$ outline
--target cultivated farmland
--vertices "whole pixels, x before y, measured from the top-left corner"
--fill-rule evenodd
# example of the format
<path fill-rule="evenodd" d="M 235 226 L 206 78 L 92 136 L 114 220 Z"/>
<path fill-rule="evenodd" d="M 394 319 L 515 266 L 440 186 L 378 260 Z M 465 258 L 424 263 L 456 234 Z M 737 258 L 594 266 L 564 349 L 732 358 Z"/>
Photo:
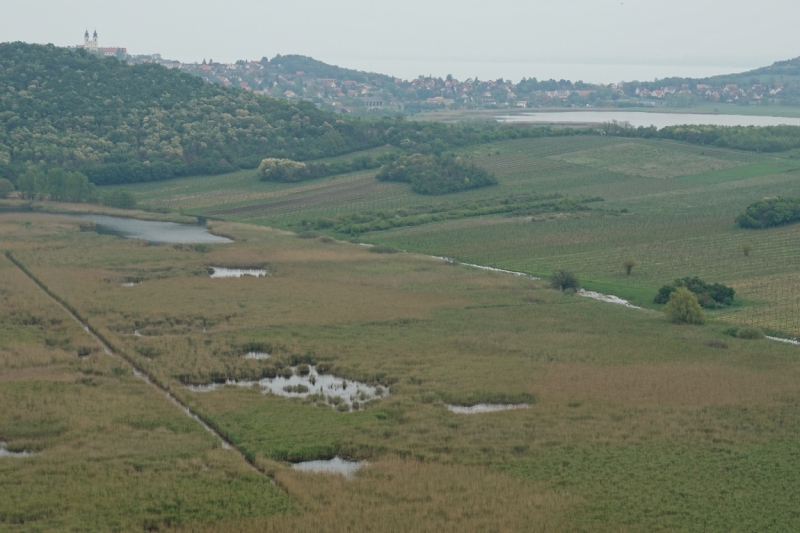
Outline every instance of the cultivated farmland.
<path fill-rule="evenodd" d="M 499 186 L 440 197 L 414 195 L 405 185 L 375 182 L 374 171 L 340 176 L 295 185 L 259 183 L 251 173 L 191 179 L 132 188 L 144 203 L 204 215 L 300 230 L 303 223 L 350 213 L 375 213 L 386 218 L 404 216 L 403 208 L 446 210 L 458 206 L 462 212 L 474 202 L 490 200 L 497 203 L 526 194 L 602 198 L 587 211 L 545 213 L 523 217 L 504 215 L 469 217 L 368 233 L 335 235 L 375 244 L 389 244 L 402 249 L 546 276 L 556 268 L 571 268 L 590 286 L 632 299 L 639 305 L 648 305 L 658 287 L 678 277 L 693 276 L 734 286 L 739 293 L 742 306 L 713 313 L 722 320 L 759 325 L 785 335 L 800 335 L 800 313 L 795 312 L 800 293 L 797 284 L 779 281 L 796 273 L 800 262 L 800 237 L 794 226 L 752 232 L 734 227 L 733 218 L 752 202 L 771 195 L 800 196 L 800 161 L 789 156 L 764 155 L 664 141 L 633 140 L 598 136 L 521 139 L 474 147 L 461 153 L 497 175 Z M 639 264 L 628 277 L 619 266 L 620 260 L 633 256 Z M 746 257 L 740 252 L 743 241 L 751 242 L 755 250 Z"/>

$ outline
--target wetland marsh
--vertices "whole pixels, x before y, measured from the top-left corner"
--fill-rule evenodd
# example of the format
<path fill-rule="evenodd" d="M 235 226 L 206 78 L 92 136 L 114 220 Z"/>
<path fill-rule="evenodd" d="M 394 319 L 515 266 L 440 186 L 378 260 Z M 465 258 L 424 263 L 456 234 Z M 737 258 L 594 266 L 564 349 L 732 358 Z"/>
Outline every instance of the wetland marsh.
<path fill-rule="evenodd" d="M 0 437 L 13 449 L 34 452 L 32 457 L 0 461 L 4 479 L 28 481 L 4 487 L 11 499 L 0 502 L 3 529 L 23 519 L 49 531 L 84 522 L 91 506 L 82 499 L 94 471 L 79 470 L 86 453 L 73 443 L 92 442 L 91 451 L 131 489 L 104 500 L 118 509 L 98 522 L 98 529 L 176 528 L 225 531 L 232 520 L 261 530 L 339 531 L 353 520 L 367 528 L 368 522 L 390 530 L 451 531 L 467 529 L 561 531 L 622 526 L 634 515 L 639 528 L 690 531 L 733 529 L 735 517 L 756 524 L 770 519 L 790 529 L 797 525 L 791 492 L 770 490 L 748 474 L 767 461 L 771 486 L 797 482 L 790 453 L 800 437 L 794 406 L 800 399 L 798 351 L 792 344 L 726 337 L 724 325 L 676 328 L 659 315 L 551 290 L 546 281 L 460 265 L 413 253 L 384 255 L 350 243 L 300 239 L 288 232 L 252 225 L 213 221 L 210 230 L 232 236 L 235 242 L 204 247 L 150 246 L 140 241 L 81 231 L 79 220 L 32 213 L 0 214 L 1 245 L 123 355 L 226 437 L 235 449 L 229 451 L 179 408 L 102 349 L 78 357 L 77 348 L 96 342 L 5 258 L 0 258 L 1 329 L 0 348 Z M 340 385 L 382 388 L 388 393 L 358 400 L 360 409 L 342 412 L 297 391 L 265 394 L 261 386 L 219 386 L 207 393 L 192 392 L 186 385 L 287 379 L 317 375 L 320 367 Z M 332 458 L 369 463 L 349 478 L 310 475 L 293 465 Z M 72 481 L 60 493 L 72 511 L 55 507 L 37 470 L 57 460 Z M 268 264 L 271 277 L 243 277 L 226 284 L 207 275 L 206 265 Z M 174 488 L 179 483 L 184 504 L 155 505 L 146 487 Z M 742 495 L 754 505 L 715 490 L 733 467 Z M 450 412 L 447 405 L 476 409 L 483 404 L 529 407 L 471 415 Z M 667 521 L 648 511 L 656 500 L 678 509 Z M 655 464 L 665 480 L 657 485 L 645 479 Z M 633 482 L 608 485 L 629 469 Z M 238 452 L 276 480 L 254 472 Z M 133 278 L 146 280 L 131 290 L 120 283 Z M 248 351 L 270 354 L 269 358 L 246 358 Z M 212 481 L 222 491 L 200 492 Z M 207 506 L 209 497 L 225 505 Z"/>

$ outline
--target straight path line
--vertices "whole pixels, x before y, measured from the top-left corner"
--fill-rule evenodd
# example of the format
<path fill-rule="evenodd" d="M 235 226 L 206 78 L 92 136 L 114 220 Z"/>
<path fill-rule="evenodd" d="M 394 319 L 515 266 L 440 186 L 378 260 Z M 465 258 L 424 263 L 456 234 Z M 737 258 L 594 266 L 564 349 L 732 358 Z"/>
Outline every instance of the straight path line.
<path fill-rule="evenodd" d="M 171 393 L 168 389 L 157 382 L 145 371 L 137 366 L 135 362 L 121 352 L 115 353 L 107 341 L 83 319 L 79 315 L 75 310 L 62 299 L 54 293 L 19 261 L 13 255 L 10 251 L 6 251 L 4 256 L 31 280 L 43 291 L 62 309 L 84 329 L 102 348 L 105 353 L 110 356 L 118 356 L 132 367 L 134 375 L 148 383 L 164 394 L 169 400 L 180 408 L 190 417 L 199 423 L 209 432 L 219 439 L 223 448 L 234 451 L 256 472 L 269 478 L 273 485 L 277 485 L 274 478 L 256 465 L 255 461 L 250 459 L 219 431 L 182 401 Z M 282 490 L 288 494 L 286 488 L 281 486 Z"/>

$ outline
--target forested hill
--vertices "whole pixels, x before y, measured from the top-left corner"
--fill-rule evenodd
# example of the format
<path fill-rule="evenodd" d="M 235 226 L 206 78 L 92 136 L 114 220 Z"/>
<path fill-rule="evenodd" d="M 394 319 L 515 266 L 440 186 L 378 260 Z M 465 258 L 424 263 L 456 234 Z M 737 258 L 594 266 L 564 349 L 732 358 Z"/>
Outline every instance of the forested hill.
<path fill-rule="evenodd" d="M 0 174 L 13 178 L 31 164 L 80 169 L 97 183 L 145 181 L 189 174 L 214 173 L 241 167 L 254 167 L 266 156 L 310 159 L 350 152 L 384 142 L 376 129 L 318 110 L 312 103 L 277 100 L 211 85 L 193 76 L 156 65 L 128 65 L 113 58 L 102 58 L 82 51 L 20 43 L 0 43 Z"/>
<path fill-rule="evenodd" d="M 284 72 L 295 75 L 299 72 L 303 72 L 307 76 L 311 76 L 317 78 L 330 78 L 338 80 L 350 80 L 358 82 L 365 82 L 371 80 L 378 80 L 384 82 L 394 82 L 394 77 L 387 75 L 344 68 L 328 64 L 310 57 L 299 55 L 277 55 L 272 60 L 266 61 L 270 66 Z"/>
<path fill-rule="evenodd" d="M 312 103 L 273 99 L 241 90 L 211 85 L 196 77 L 157 65 L 129 65 L 114 58 L 104 58 L 79 50 L 20 43 L 0 44 L 0 176 L 14 181 L 29 169 L 40 172 L 53 168 L 83 171 L 95 184 L 107 184 L 162 180 L 177 176 L 220 173 L 242 168 L 256 168 L 263 158 L 286 158 L 302 161 L 343 154 L 390 143 L 411 153 L 436 153 L 459 146 L 521 136 L 552 134 L 546 128 L 539 131 L 496 125 L 422 123 L 384 117 L 374 121 L 351 119 L 317 109 Z M 574 134 L 567 129 L 553 134 Z"/>

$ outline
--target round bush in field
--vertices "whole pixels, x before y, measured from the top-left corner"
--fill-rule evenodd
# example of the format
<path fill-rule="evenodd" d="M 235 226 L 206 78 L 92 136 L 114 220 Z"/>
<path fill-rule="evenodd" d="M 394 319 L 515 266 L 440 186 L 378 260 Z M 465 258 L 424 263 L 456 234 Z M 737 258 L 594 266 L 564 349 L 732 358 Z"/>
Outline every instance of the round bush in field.
<path fill-rule="evenodd" d="M 560 269 L 555 271 L 551 277 L 551 284 L 553 288 L 563 291 L 570 290 L 574 291 L 580 288 L 580 283 L 576 274 L 564 269 Z"/>
<path fill-rule="evenodd" d="M 737 337 L 743 339 L 761 339 L 765 337 L 764 332 L 760 329 L 756 327 L 747 326 L 739 329 L 736 334 Z"/>
<path fill-rule="evenodd" d="M 680 287 L 671 294 L 669 300 L 664 308 L 664 312 L 669 319 L 674 323 L 695 324 L 704 324 L 706 320 L 705 314 L 704 314 L 696 296 L 686 288 Z"/>

